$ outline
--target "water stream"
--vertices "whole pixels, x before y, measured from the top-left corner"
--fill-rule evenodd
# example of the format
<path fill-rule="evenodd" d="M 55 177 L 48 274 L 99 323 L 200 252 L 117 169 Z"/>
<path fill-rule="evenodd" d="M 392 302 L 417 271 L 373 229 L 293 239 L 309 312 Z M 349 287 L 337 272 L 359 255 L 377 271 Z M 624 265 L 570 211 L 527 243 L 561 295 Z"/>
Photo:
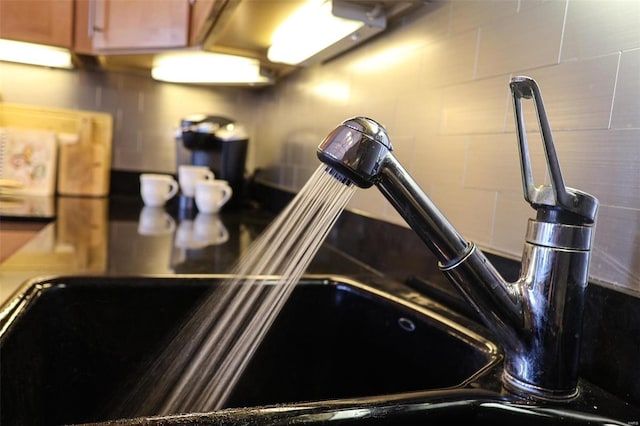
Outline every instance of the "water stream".
<path fill-rule="evenodd" d="M 355 191 L 356 186 L 343 183 L 321 164 L 297 195 L 250 247 L 231 272 L 235 278 L 228 280 L 208 294 L 154 364 L 132 389 L 127 400 L 118 404 L 117 412 L 122 416 L 137 415 L 164 415 L 178 413 L 212 411 L 223 407 L 234 386 L 298 281 L 307 268 L 326 236 Z"/>

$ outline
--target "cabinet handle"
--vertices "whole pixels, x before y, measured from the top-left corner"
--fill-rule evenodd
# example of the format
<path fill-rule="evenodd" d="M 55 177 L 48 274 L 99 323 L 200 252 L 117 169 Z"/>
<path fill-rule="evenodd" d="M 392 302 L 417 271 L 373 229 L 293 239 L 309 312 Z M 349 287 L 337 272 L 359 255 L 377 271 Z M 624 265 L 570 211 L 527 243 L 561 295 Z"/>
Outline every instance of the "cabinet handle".
<path fill-rule="evenodd" d="M 96 25 L 95 21 L 96 13 L 96 6 L 97 0 L 89 0 L 88 19 L 88 34 L 87 32 L 89 38 L 93 38 L 96 32 L 102 32 L 103 28 Z"/>

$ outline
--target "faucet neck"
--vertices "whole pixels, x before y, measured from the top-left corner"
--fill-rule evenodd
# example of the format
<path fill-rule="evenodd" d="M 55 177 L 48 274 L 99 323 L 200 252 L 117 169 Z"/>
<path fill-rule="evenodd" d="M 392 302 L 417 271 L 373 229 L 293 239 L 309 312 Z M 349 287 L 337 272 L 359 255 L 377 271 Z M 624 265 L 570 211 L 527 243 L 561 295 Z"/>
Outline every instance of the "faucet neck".
<path fill-rule="evenodd" d="M 514 283 L 507 282 L 476 245 L 464 239 L 390 152 L 382 162 L 375 184 L 439 260 L 440 269 L 474 307 L 499 341 L 505 352 L 504 386 L 510 390 L 547 399 L 569 398 L 576 394 L 578 375 L 578 362 L 585 294 L 588 281 L 588 268 L 593 226 L 589 223 L 565 224 L 558 220 L 558 214 L 544 215 L 529 220 L 521 267 L 521 277 Z"/>
<path fill-rule="evenodd" d="M 478 248 L 454 268 L 441 268 L 450 280 L 476 308 L 486 324 L 494 333 L 505 351 L 505 366 L 503 380 L 505 387 L 514 392 L 545 399 L 564 399 L 574 397 L 577 391 L 579 356 L 584 306 L 588 281 L 588 269 L 593 227 L 589 225 L 569 225 L 531 220 L 528 225 L 527 236 L 522 258 L 521 276 L 515 283 L 506 283 L 493 268 Z"/>

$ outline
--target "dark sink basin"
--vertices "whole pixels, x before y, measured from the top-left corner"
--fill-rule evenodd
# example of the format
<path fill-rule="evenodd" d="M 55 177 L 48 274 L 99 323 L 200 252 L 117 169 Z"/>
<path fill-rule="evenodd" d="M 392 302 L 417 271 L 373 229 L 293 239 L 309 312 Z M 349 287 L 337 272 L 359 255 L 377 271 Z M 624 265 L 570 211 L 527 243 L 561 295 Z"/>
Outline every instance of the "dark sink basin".
<path fill-rule="evenodd" d="M 126 381 L 145 370 L 177 327 L 208 289 L 222 282 L 222 277 L 136 278 L 104 278 L 62 277 L 35 283 L 3 310 L 0 360 L 2 424 L 66 424 L 103 421 L 114 417 L 104 410 L 129 389 Z M 483 337 L 446 317 L 414 304 L 391 299 L 357 282 L 320 278 L 307 278 L 298 285 L 239 381 L 227 403 L 227 407 L 242 407 L 284 403 L 365 397 L 462 386 L 500 360 L 496 347 Z"/>
<path fill-rule="evenodd" d="M 131 411 L 124 416 L 117 406 L 132 389 L 131 383 L 144 374 L 173 333 L 205 294 L 223 283 L 225 276 L 130 277 L 126 278 L 62 277 L 32 283 L 0 310 L 0 425 L 50 425 L 95 422 L 111 425 L 211 425 L 242 424 L 271 425 L 307 424 L 356 425 L 474 424 L 483 425 L 638 424 L 640 410 L 583 381 L 579 397 L 572 401 L 552 402 L 532 401 L 504 393 L 500 384 L 501 355 L 482 327 L 423 297 L 403 285 L 381 281 L 370 286 L 344 278 L 305 277 L 296 288 L 238 382 L 223 409 L 208 413 L 162 414 Z"/>

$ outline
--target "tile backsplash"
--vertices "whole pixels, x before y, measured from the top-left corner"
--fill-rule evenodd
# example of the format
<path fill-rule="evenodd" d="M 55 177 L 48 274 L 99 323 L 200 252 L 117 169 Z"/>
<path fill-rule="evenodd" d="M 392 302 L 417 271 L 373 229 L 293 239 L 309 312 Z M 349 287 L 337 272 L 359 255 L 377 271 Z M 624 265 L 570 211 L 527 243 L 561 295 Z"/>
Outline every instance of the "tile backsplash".
<path fill-rule="evenodd" d="M 640 2 L 636 0 L 454 0 L 428 2 L 422 11 L 405 19 L 377 38 L 329 62 L 298 71 L 271 88 L 260 91 L 183 86 L 154 82 L 147 76 L 111 72 L 61 71 L 0 62 L 0 100 L 11 102 L 112 112 L 115 119 L 113 169 L 175 172 L 174 131 L 183 115 L 199 112 L 226 115 L 245 122 L 250 129 L 249 165 L 261 181 L 292 191 L 298 191 L 318 165 L 314 148 L 337 124 L 353 115 L 369 116 L 386 125 L 397 157 L 462 233 L 482 247 L 518 259 L 521 253 L 526 221 L 534 212 L 523 200 L 512 109 L 508 82 L 513 75 L 526 74 L 539 81 L 567 185 L 593 194 L 601 200 L 591 271 L 592 279 L 640 296 L 640 75 Z M 403 221 L 376 189 L 358 191 L 349 208 L 380 219 L 403 225 Z M 536 181 L 541 184 L 547 177 L 540 142 L 533 133 L 529 140 Z M 525 118 L 532 132 L 538 129 L 532 107 Z"/>
<path fill-rule="evenodd" d="M 316 146 L 337 123 L 353 115 L 365 115 L 380 121 L 388 130 L 397 156 L 452 222 L 468 237 L 483 247 L 517 259 L 521 254 L 526 221 L 534 212 L 523 200 L 512 107 L 508 84 L 513 75 L 530 75 L 540 84 L 567 185 L 593 194 L 601 200 L 591 270 L 592 279 L 640 295 L 640 64 L 640 2 L 620 0 L 526 0 L 470 1 L 430 2 L 422 12 L 371 42 L 328 63 L 297 73 L 262 95 L 255 131 L 262 136 L 254 154 L 263 179 L 292 190 L 299 189 L 319 162 L 312 157 Z M 375 189 L 358 191 L 350 207 L 374 217 L 402 224 L 402 220 Z M 536 133 L 529 140 L 537 184 L 547 179 L 542 147 Z M 536 118 L 529 101 L 526 119 L 531 132 L 537 131 Z"/>
<path fill-rule="evenodd" d="M 112 167 L 119 170 L 152 171 L 174 173 L 176 149 L 175 132 L 180 124 L 180 119 L 188 114 L 205 113 L 227 116 L 240 120 L 247 120 L 251 118 L 250 108 L 256 95 L 249 91 L 226 89 L 209 90 L 200 87 L 169 84 L 154 81 L 149 76 L 114 72 L 58 70 L 0 62 L 0 101 L 64 108 L 100 111 L 111 113 L 114 118 L 114 136 Z"/>

